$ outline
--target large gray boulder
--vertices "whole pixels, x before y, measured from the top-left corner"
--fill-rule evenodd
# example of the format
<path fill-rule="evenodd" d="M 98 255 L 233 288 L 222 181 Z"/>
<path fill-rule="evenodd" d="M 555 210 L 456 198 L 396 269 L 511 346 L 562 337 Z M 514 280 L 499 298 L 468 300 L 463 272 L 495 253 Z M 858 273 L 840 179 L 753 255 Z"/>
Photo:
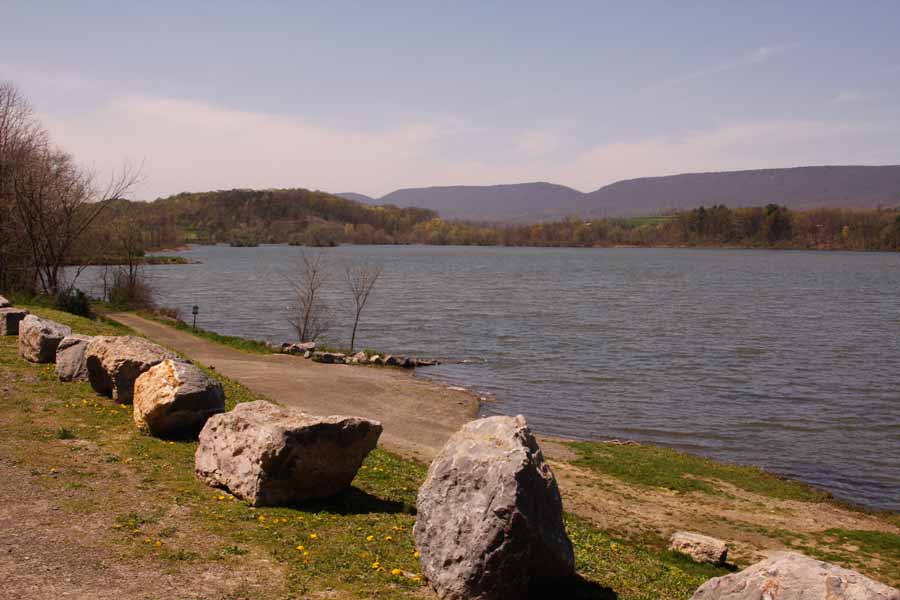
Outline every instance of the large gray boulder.
<path fill-rule="evenodd" d="M 727 559 L 728 546 L 724 541 L 708 536 L 691 532 L 677 531 L 670 538 L 669 550 L 683 554 L 700 563 L 707 563 L 715 565 L 723 565 Z"/>
<path fill-rule="evenodd" d="M 573 547 L 564 529 L 561 499 L 556 481 L 523 417 L 496 416 L 472 421 L 451 437 L 429 468 L 427 479 L 419 491 L 414 535 L 423 573 L 442 599 L 498 599 L 535 597 L 534 587 L 555 582 L 561 585 L 575 573 Z"/>
<path fill-rule="evenodd" d="M 85 352 L 85 360 L 88 371 L 89 380 L 94 390 L 102 394 L 109 395 L 120 403 L 131 403 L 133 395 L 134 382 L 143 373 L 164 360 L 177 358 L 174 354 L 159 346 L 142 338 L 131 336 L 96 336 L 89 342 Z"/>
<path fill-rule="evenodd" d="M 225 488 L 254 506 L 291 504 L 305 500 L 332 496 L 349 486 L 366 456 L 375 446 L 382 430 L 381 423 L 361 418 L 338 416 L 319 417 L 280 407 L 265 401 L 238 404 L 233 411 L 211 417 L 201 432 L 195 458 L 195 471 L 199 478 L 209 485 Z"/>
<path fill-rule="evenodd" d="M 65 336 L 71 335 L 72 331 L 70 327 L 32 315 L 28 315 L 19 323 L 18 344 L 19 354 L 28 361 L 39 363 L 51 363 L 55 361 L 57 347 Z"/>
<path fill-rule="evenodd" d="M 900 591 L 871 579 L 857 572 L 791 552 L 780 552 L 739 572 L 707 581 L 692 595 L 692 600 L 872 600 L 900 600 Z"/>
<path fill-rule="evenodd" d="M 88 380 L 88 372 L 85 360 L 85 352 L 88 344 L 93 337 L 75 334 L 65 337 L 59 344 L 56 350 L 56 371 L 59 379 L 66 382 Z"/>
<path fill-rule="evenodd" d="M 221 384 L 213 380 L 197 367 L 187 362 L 168 359 L 152 367 L 136 379 L 134 388 L 133 409 L 134 420 L 138 428 L 158 437 L 183 437 L 196 436 L 211 416 L 223 412 L 225 407 L 225 395 Z"/>
<path fill-rule="evenodd" d="M 12 306 L 9 300 L 2 296 L 0 296 L 0 308 L 5 308 L 10 307 Z"/>
<path fill-rule="evenodd" d="M 0 308 L 0 335 L 7 336 L 17 336 L 19 332 L 19 325 L 24 318 L 30 314 L 28 310 L 10 307 L 6 308 Z"/>

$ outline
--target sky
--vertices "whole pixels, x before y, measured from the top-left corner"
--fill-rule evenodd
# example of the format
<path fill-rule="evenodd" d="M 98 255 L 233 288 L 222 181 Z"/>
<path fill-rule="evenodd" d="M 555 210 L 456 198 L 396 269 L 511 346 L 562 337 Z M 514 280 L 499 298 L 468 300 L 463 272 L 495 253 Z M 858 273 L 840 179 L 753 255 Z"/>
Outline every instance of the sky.
<path fill-rule="evenodd" d="M 0 79 L 14 82 L 28 99 L 56 142 L 101 177 L 128 163 L 141 166 L 143 176 L 136 199 L 209 189 L 298 187 L 380 196 L 398 188 L 439 185 L 473 185 L 550 181 L 588 192 L 620 179 L 690 172 L 827 164 L 900 164 L 900 2 L 526 2 L 341 2 L 0 2 Z"/>

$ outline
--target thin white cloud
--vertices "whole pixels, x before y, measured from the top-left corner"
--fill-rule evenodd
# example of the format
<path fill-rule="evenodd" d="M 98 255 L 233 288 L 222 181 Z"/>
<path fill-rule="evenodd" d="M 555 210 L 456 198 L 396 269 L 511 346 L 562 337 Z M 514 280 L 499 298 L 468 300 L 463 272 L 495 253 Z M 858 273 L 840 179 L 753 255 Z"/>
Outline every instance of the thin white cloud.
<path fill-rule="evenodd" d="M 837 104 L 850 104 L 860 102 L 869 99 L 869 95 L 863 93 L 855 90 L 843 90 L 836 95 L 833 99 L 833 102 Z"/>
<path fill-rule="evenodd" d="M 551 153 L 558 149 L 560 142 L 560 138 L 556 133 L 547 131 L 534 131 L 523 134 L 519 139 L 516 145 L 516 150 L 520 153 L 528 157 L 540 157 Z"/>
<path fill-rule="evenodd" d="M 753 65 L 763 63 L 778 55 L 785 53 L 800 46 L 796 43 L 762 46 L 735 59 L 698 70 L 679 76 L 662 80 L 646 86 L 642 91 L 651 91 L 678 86 L 685 83 L 710 77 L 723 73 Z"/>
<path fill-rule="evenodd" d="M 303 187 L 333 191 L 355 191 L 377 196 L 402 187 L 461 184 L 478 185 L 546 180 L 588 191 L 620 179 L 687 172 L 790 166 L 809 164 L 883 164 L 900 162 L 895 140 L 900 131 L 899 123 L 777 120 L 731 122 L 701 130 L 599 144 L 563 163 L 559 158 L 561 139 L 546 131 L 527 132 L 510 141 L 514 151 L 490 161 L 448 156 L 443 149 L 448 138 L 475 146 L 485 133 L 456 119 L 414 121 L 377 131 L 362 131 L 323 126 L 301 117 L 257 113 L 178 99 L 130 95 L 114 99 L 88 113 L 43 115 L 44 121 L 57 142 L 102 173 L 112 171 L 125 160 L 144 164 L 145 183 L 136 196 L 145 199 L 181 192 L 233 188 Z"/>

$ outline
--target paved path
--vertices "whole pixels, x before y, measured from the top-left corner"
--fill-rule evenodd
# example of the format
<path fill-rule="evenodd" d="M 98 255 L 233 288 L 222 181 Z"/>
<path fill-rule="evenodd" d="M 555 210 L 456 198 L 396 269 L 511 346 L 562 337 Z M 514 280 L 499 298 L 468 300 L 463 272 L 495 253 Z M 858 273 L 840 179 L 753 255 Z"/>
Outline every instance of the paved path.
<path fill-rule="evenodd" d="M 257 392 L 285 405 L 296 407 L 308 413 L 321 415 L 338 414 L 361 416 L 378 420 L 385 427 L 379 443 L 386 448 L 423 461 L 430 461 L 452 433 L 475 416 L 478 401 L 469 394 L 416 378 L 409 373 L 398 369 L 321 364 L 288 355 L 247 353 L 129 313 L 113 313 L 108 317 L 159 343 L 203 364 Z"/>

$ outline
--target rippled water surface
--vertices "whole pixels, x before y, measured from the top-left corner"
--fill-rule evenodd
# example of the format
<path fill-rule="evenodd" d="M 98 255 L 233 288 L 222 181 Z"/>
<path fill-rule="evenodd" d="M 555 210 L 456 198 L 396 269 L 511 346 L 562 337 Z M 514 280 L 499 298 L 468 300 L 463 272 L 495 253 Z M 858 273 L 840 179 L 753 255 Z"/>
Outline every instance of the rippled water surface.
<path fill-rule="evenodd" d="M 626 438 L 672 446 L 726 460 L 757 465 L 825 487 L 843 498 L 881 508 L 900 508 L 900 254 L 650 249 L 526 249 L 447 247 L 346 247 L 323 250 L 334 269 L 331 304 L 339 321 L 330 337 L 347 344 L 349 308 L 340 296 L 343 264 L 350 259 L 378 261 L 386 268 L 359 328 L 359 345 L 398 353 L 467 361 L 420 371 L 420 375 L 442 379 L 496 397 L 483 406 L 486 413 L 523 413 L 540 433 L 587 438 Z M 281 341 L 293 335 L 283 312 L 292 299 L 287 278 L 302 249 L 285 246 L 238 247 L 195 247 L 182 254 L 202 264 L 149 267 L 161 306 L 176 306 L 188 317 L 193 303 L 201 306 L 198 325 L 221 333 Z"/>

